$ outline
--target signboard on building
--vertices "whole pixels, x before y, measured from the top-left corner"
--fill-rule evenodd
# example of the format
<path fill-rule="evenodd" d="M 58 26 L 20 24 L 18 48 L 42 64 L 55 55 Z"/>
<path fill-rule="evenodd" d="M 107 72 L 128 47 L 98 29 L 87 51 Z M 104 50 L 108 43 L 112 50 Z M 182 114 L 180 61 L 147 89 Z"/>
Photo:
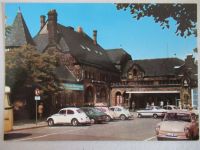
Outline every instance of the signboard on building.
<path fill-rule="evenodd" d="M 84 90 L 84 86 L 81 84 L 74 84 L 66 83 L 61 84 L 63 85 L 65 90 L 76 90 L 83 91 Z"/>

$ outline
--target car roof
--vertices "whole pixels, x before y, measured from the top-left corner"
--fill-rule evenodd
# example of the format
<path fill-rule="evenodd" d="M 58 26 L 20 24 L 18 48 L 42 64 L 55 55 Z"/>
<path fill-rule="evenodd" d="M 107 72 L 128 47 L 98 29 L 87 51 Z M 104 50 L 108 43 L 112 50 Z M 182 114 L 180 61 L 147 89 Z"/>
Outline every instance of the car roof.
<path fill-rule="evenodd" d="M 76 110 L 80 108 L 75 107 L 66 107 L 68 108 L 63 108 L 60 110 L 69 110 L 67 109 Z"/>
<path fill-rule="evenodd" d="M 112 108 L 125 108 L 121 106 L 111 106 L 113 107 L 109 107 Z"/>
<path fill-rule="evenodd" d="M 176 107 L 178 106 L 172 105 L 164 105 L 167 106 L 172 107 Z"/>

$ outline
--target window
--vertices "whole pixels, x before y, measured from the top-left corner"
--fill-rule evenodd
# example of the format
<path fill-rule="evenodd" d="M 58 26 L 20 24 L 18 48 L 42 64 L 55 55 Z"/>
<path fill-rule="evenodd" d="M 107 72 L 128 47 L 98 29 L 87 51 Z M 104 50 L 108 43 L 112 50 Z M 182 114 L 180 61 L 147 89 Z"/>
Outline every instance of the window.
<path fill-rule="evenodd" d="M 110 108 L 111 111 L 114 111 L 114 108 Z"/>
<path fill-rule="evenodd" d="M 66 110 L 61 110 L 60 109 L 59 114 L 65 115 L 63 114 L 66 114 Z"/>
<path fill-rule="evenodd" d="M 119 108 L 116 108 L 115 111 L 123 111 Z"/>
<path fill-rule="evenodd" d="M 78 113 L 82 113 L 84 112 L 80 109 L 78 109 L 77 111 Z"/>
<path fill-rule="evenodd" d="M 137 76 L 137 70 L 135 69 L 133 69 L 133 76 Z"/>
<path fill-rule="evenodd" d="M 67 114 L 74 114 L 74 111 L 72 110 L 67 110 Z"/>

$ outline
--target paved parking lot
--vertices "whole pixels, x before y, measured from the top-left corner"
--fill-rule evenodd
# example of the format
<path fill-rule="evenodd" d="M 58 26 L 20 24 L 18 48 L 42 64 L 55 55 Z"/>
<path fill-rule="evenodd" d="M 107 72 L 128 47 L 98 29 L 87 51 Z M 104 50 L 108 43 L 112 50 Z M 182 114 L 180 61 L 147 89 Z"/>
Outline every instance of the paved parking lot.
<path fill-rule="evenodd" d="M 147 118 L 136 118 L 132 120 L 126 120 L 124 121 L 118 120 L 107 123 L 100 124 L 96 124 L 89 126 L 81 126 L 75 127 L 67 125 L 62 125 L 51 127 L 43 127 L 35 129 L 29 129 L 25 130 L 13 131 L 8 134 L 5 135 L 5 140 L 26 141 L 38 141 L 45 140 L 49 141 L 64 140 L 82 140 L 86 141 L 91 140 L 130 140 L 142 141 L 147 140 L 156 140 L 155 137 L 155 125 L 162 120 L 159 119 Z"/>

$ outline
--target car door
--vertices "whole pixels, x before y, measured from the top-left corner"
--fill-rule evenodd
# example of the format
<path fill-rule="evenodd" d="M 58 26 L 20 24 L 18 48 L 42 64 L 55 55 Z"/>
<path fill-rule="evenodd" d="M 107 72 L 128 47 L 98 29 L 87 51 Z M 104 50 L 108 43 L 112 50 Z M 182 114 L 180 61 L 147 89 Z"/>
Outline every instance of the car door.
<path fill-rule="evenodd" d="M 111 111 L 112 111 L 113 117 L 115 118 L 119 117 L 117 115 L 117 111 L 116 113 L 115 108 L 112 107 L 108 109 Z"/>
<path fill-rule="evenodd" d="M 56 117 L 56 122 L 59 123 L 66 123 L 66 111 L 67 110 L 63 109 L 62 110 L 61 109 Z"/>
<path fill-rule="evenodd" d="M 71 120 L 74 118 L 78 119 L 75 117 L 75 113 L 74 110 L 68 109 L 67 111 L 67 115 L 66 119 L 67 123 L 71 123 Z"/>
<path fill-rule="evenodd" d="M 148 116 L 152 116 L 154 112 L 155 111 L 153 107 L 149 107 L 146 111 L 145 115 Z"/>
<path fill-rule="evenodd" d="M 121 114 L 121 109 L 116 107 L 114 110 L 114 111 L 116 114 L 117 118 L 119 118 Z"/>

